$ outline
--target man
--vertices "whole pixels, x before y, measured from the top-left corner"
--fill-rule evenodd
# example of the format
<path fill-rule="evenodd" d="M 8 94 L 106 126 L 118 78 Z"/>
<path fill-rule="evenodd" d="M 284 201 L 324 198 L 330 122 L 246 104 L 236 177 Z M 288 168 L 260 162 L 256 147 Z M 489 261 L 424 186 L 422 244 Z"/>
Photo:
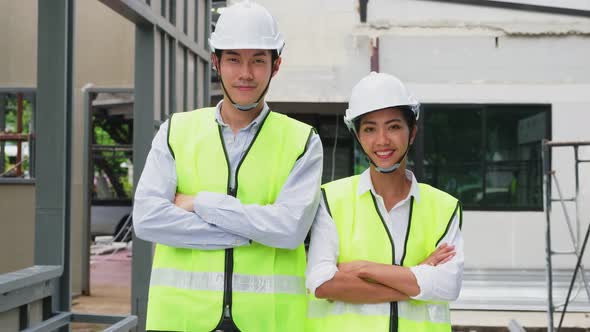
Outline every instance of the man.
<path fill-rule="evenodd" d="M 134 213 L 134 228 L 138 237 L 156 243 L 149 293 L 147 323 L 147 330 L 182 331 L 303 331 L 305 322 L 306 304 L 304 276 L 305 268 L 305 253 L 302 243 L 317 211 L 322 168 L 322 148 L 318 135 L 307 125 L 270 111 L 264 99 L 272 78 L 279 70 L 284 42 L 270 13 L 259 5 L 246 1 L 227 8 L 221 15 L 209 42 L 212 51 L 211 60 L 220 77 L 225 97 L 216 107 L 176 114 L 163 124 L 155 137 L 136 191 Z"/>

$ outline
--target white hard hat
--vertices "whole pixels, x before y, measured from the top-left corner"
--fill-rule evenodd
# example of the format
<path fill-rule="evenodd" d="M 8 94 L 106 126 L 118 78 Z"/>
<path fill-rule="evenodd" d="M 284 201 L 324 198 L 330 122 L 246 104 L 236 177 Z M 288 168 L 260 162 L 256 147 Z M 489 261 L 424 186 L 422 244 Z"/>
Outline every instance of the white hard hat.
<path fill-rule="evenodd" d="M 404 106 L 409 107 L 414 113 L 417 120 L 419 116 L 419 103 L 414 97 L 410 95 L 403 83 L 399 79 L 392 75 L 381 73 L 371 72 L 369 75 L 361 79 L 353 88 L 344 120 L 347 125 L 350 129 L 354 130 L 353 121 L 361 115 L 374 111 L 386 108 Z"/>
<path fill-rule="evenodd" d="M 212 52 L 216 50 L 241 49 L 260 49 L 275 50 L 280 54 L 284 45 L 284 40 L 281 33 L 278 30 L 278 25 L 268 10 L 256 3 L 247 0 L 226 8 L 221 14 L 217 22 L 215 30 L 209 39 L 209 45 Z"/>

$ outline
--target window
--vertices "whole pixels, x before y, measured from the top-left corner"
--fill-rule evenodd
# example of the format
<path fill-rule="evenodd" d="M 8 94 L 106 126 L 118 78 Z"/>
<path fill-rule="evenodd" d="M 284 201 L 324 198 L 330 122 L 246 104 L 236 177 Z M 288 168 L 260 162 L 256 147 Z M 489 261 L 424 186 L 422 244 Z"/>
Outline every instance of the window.
<path fill-rule="evenodd" d="M 34 178 L 34 123 L 33 119 L 34 115 L 34 100 L 35 94 L 32 89 L 0 89 L 0 179 L 7 178 L 27 179 Z"/>
<path fill-rule="evenodd" d="M 423 173 L 419 177 L 422 182 L 428 183 L 459 198 L 466 209 L 485 210 L 543 210 L 542 182 L 541 140 L 550 136 L 550 105 L 425 105 L 421 127 L 422 151 L 416 155 L 416 162 L 422 165 Z"/>

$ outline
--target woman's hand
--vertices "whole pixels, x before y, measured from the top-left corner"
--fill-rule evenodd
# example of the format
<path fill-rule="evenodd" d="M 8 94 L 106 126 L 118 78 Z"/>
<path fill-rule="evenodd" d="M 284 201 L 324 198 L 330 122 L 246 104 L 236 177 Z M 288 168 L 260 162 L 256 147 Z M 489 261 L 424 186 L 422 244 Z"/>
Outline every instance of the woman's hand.
<path fill-rule="evenodd" d="M 420 265 L 426 264 L 427 265 L 435 266 L 443 264 L 447 262 L 454 257 L 456 253 L 454 246 L 443 243 L 437 247 L 435 251 L 430 254 L 426 259 L 419 264 Z"/>
<path fill-rule="evenodd" d="M 372 265 L 377 263 L 363 260 L 357 260 L 359 261 L 354 261 L 343 263 L 338 264 L 338 270 L 345 273 L 351 274 L 355 276 L 363 278 L 361 277 L 363 271 L 366 271 L 367 268 Z"/>
<path fill-rule="evenodd" d="M 194 196 L 177 193 L 175 197 L 174 204 L 179 207 L 185 210 L 190 212 L 194 212 L 194 206 L 193 204 Z"/>

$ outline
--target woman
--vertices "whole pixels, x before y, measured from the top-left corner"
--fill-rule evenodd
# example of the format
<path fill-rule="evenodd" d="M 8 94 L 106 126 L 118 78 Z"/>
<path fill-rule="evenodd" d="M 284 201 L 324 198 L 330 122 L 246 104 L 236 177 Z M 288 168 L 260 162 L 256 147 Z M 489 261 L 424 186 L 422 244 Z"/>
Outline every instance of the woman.
<path fill-rule="evenodd" d="M 345 123 L 362 148 L 371 163 L 370 168 L 360 175 L 334 181 L 323 186 L 324 200 L 318 210 L 312 231 L 307 272 L 307 287 L 310 292 L 308 331 L 413 331 L 451 331 L 448 301 L 458 298 L 462 280 L 463 266 L 463 245 L 460 231 L 461 223 L 461 203 L 451 196 L 430 186 L 417 182 L 412 172 L 406 169 L 408 151 L 416 136 L 419 105 L 409 94 L 401 81 L 391 75 L 380 73 L 372 73 L 360 81 L 353 89 L 345 119 Z"/>

